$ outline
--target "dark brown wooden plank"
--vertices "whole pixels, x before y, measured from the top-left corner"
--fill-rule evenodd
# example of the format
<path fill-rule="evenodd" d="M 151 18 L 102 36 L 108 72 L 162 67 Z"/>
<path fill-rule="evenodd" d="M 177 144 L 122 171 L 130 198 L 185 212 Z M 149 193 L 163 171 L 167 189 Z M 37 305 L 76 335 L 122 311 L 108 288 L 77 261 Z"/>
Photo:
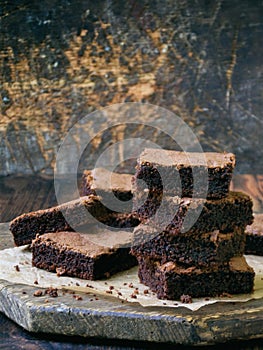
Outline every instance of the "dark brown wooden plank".
<path fill-rule="evenodd" d="M 6 222 L 23 213 L 46 208 L 57 204 L 54 189 L 54 182 L 52 177 L 30 176 L 8 176 L 6 177 L 0 177 L 0 222 Z"/>

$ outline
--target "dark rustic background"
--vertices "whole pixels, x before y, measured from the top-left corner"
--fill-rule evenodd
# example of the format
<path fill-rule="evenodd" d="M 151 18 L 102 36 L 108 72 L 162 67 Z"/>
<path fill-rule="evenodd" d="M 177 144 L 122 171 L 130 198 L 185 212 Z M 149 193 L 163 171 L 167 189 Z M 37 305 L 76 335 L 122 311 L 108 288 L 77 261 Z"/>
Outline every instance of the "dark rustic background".
<path fill-rule="evenodd" d="M 234 152 L 237 157 L 237 166 L 232 187 L 248 192 L 254 200 L 254 211 L 262 212 L 263 174 L 262 156 L 263 144 L 262 132 L 263 68 L 263 1 L 255 0 L 154 0 L 150 1 L 82 0 L 0 0 L 0 175 L 13 175 L 0 178 L 0 221 L 8 221 L 23 212 L 51 206 L 56 203 L 52 177 L 57 149 L 69 128 L 88 113 L 119 102 L 146 102 L 165 107 L 182 117 L 196 134 L 205 150 Z M 48 336 L 34 335 L 24 331 L 0 313 L 0 348 L 5 349 L 68 349 L 73 347 L 80 349 L 114 349 L 157 348 L 155 344 L 106 344 L 102 341 L 63 339 L 53 339 Z M 230 344 L 235 349 L 262 349 L 262 340 Z M 116 139 L 117 132 L 112 131 L 102 142 Z M 105 145 L 99 143 L 92 149 L 96 152 Z M 221 350 L 225 345 L 212 347 Z"/>
<path fill-rule="evenodd" d="M 39 173 L 52 174 L 57 148 L 69 128 L 86 114 L 114 103 L 128 101 L 142 101 L 165 107 L 181 116 L 198 136 L 204 150 L 231 151 L 237 155 L 237 173 L 263 174 L 262 153 L 263 146 L 262 127 L 263 70 L 262 60 L 263 48 L 263 1 L 235 0 L 228 1 L 186 0 L 129 1 L 47 0 L 40 1 L 24 0 L 8 1 L 0 0 L 1 31 L 0 52 L 0 104 L 1 108 L 0 127 L 0 175 L 19 173 L 28 174 Z"/>

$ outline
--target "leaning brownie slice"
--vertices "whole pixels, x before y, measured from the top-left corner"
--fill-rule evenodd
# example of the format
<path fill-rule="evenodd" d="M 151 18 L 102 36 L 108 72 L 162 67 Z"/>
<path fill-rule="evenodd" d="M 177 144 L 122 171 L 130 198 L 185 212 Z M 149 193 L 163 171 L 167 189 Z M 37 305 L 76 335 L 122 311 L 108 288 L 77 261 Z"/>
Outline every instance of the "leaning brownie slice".
<path fill-rule="evenodd" d="M 252 200 L 248 195 L 240 192 L 230 192 L 227 197 L 215 200 L 199 198 L 188 198 L 170 197 L 166 196 L 161 198 L 159 202 L 154 200 L 150 197 L 146 200 L 142 206 L 137 209 L 138 216 L 142 222 L 147 224 L 150 222 L 152 227 L 155 226 L 157 231 L 160 228 L 168 232 L 172 231 L 176 234 L 190 235 L 218 230 L 221 232 L 233 232 L 236 226 L 244 228 L 253 222 Z M 194 219 L 192 226 L 187 228 L 188 222 Z"/>
<path fill-rule="evenodd" d="M 169 150 L 157 149 L 152 149 L 148 148 L 143 151 L 137 160 L 136 173 L 133 182 L 134 192 L 142 192 L 146 189 L 157 192 L 163 192 L 172 196 L 189 197 L 215 198 L 224 198 L 228 193 L 233 171 L 235 164 L 235 156 L 231 153 L 221 153 L 211 152 L 203 153 L 187 152 L 189 153 Z M 203 182 L 207 177 L 207 189 Z"/>
<path fill-rule="evenodd" d="M 254 217 L 254 221 L 251 225 L 247 226 L 245 231 L 246 235 L 246 239 L 245 252 L 247 254 L 251 254 L 263 256 L 263 214 L 255 214 Z"/>
<path fill-rule="evenodd" d="M 130 252 L 137 257 L 148 258 L 160 261 L 161 264 L 171 261 L 186 266 L 195 266 L 206 267 L 214 265 L 225 264 L 234 256 L 240 256 L 244 254 L 245 240 L 244 228 L 237 228 L 231 233 L 221 233 L 217 230 L 209 233 L 203 233 L 197 236 L 171 235 L 168 233 L 157 233 L 156 230 L 146 225 L 139 225 L 133 232 L 133 245 Z"/>
<path fill-rule="evenodd" d="M 113 274 L 131 268 L 137 264 L 136 258 L 131 255 L 129 246 L 130 238 L 129 233 L 125 231 L 115 232 L 105 230 L 99 232 L 97 237 L 95 232 L 93 235 L 83 234 L 76 232 L 67 232 L 47 233 L 36 238 L 32 243 L 32 262 L 33 266 L 52 272 L 56 272 L 59 276 L 63 275 L 92 280 L 107 278 Z"/>
<path fill-rule="evenodd" d="M 186 268 L 179 265 L 173 262 L 168 262 L 164 264 L 150 259 L 139 258 L 139 277 L 140 281 L 149 287 L 152 291 L 156 292 L 158 299 L 169 299 L 174 300 L 179 299 L 183 295 L 188 295 L 192 297 L 200 297 L 219 296 L 224 293 L 235 294 L 250 293 L 253 289 L 255 272 L 246 262 L 245 257 L 233 257 L 230 261 L 228 266 L 215 266 L 202 269 L 194 266 Z"/>
<path fill-rule="evenodd" d="M 73 223 L 74 227 L 83 225 L 96 223 L 96 219 L 92 217 L 100 218 L 104 218 L 109 215 L 109 211 L 101 202 L 99 197 L 94 195 L 90 195 L 51 208 L 23 214 L 12 220 L 10 224 L 10 230 L 13 235 L 15 244 L 18 246 L 30 244 L 37 234 L 43 234 L 48 232 L 69 231 L 73 230 L 64 217 L 63 213 L 65 213 L 71 217 L 71 224 Z M 87 210 L 91 215 L 85 215 Z"/>

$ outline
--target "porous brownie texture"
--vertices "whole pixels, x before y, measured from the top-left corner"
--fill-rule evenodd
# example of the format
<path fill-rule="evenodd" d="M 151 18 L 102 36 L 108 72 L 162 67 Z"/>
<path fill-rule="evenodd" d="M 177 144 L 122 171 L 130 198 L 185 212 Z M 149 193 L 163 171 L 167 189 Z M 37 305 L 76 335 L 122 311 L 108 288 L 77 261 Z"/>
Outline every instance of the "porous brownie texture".
<path fill-rule="evenodd" d="M 169 150 L 157 149 L 152 149 L 148 148 L 141 153 L 137 161 L 136 173 L 132 181 L 134 193 L 138 192 L 142 192 L 146 189 L 158 194 L 162 192 L 173 196 L 190 197 L 215 198 L 224 198 L 228 193 L 233 171 L 235 164 L 235 156 L 231 153 L 226 153 L 208 152 L 204 153 L 186 152 L 181 152 Z"/>
<path fill-rule="evenodd" d="M 108 245 L 104 246 L 104 239 L 99 236 L 99 238 L 95 237 L 100 243 L 94 241 L 94 237 L 77 232 L 65 232 L 47 233 L 38 237 L 32 241 L 32 262 L 33 266 L 52 272 L 56 272 L 60 277 L 61 275 L 76 277 L 83 279 L 94 280 L 108 278 L 113 274 L 131 268 L 137 264 L 136 258 L 130 254 L 129 242 L 130 237 L 128 232 L 117 232 L 118 236 L 116 240 L 116 233 L 105 230 L 99 233 L 106 237 Z M 113 235 L 112 242 L 110 236 Z"/>
<path fill-rule="evenodd" d="M 221 233 L 217 230 L 209 233 L 204 233 L 193 237 L 189 236 L 171 235 L 168 233 L 158 233 L 155 229 L 145 225 L 139 225 L 133 232 L 133 245 L 130 252 L 137 257 L 148 258 L 159 261 L 162 264 L 171 261 L 186 266 L 195 266 L 206 267 L 214 265 L 225 264 L 233 257 L 243 255 L 245 244 L 245 236 L 243 228 L 237 228 L 231 233 Z"/>
<path fill-rule="evenodd" d="M 192 297 L 210 297 L 219 296 L 224 293 L 231 294 L 235 294 L 250 293 L 253 289 L 255 272 L 247 263 L 244 257 L 235 257 L 230 260 L 228 266 L 215 266 L 201 269 L 195 266 L 186 268 L 180 266 L 173 262 L 168 262 L 164 264 L 154 260 L 141 258 L 138 260 L 139 264 L 139 269 L 138 274 L 141 282 L 149 287 L 152 291 L 156 293 L 159 299 L 179 300 L 182 295 L 188 295 Z"/>
<path fill-rule="evenodd" d="M 246 235 L 245 253 L 248 254 L 263 256 L 263 214 L 254 214 L 254 222 L 250 225 L 247 226 L 245 231 Z"/>
<path fill-rule="evenodd" d="M 163 231 L 169 232 L 175 234 L 191 235 L 200 233 L 211 232 L 217 230 L 221 232 L 232 232 L 237 227 L 245 227 L 253 222 L 252 200 L 248 195 L 240 192 L 230 192 L 227 197 L 221 199 L 213 200 L 198 198 L 187 198 L 171 197 L 165 196 L 158 202 L 149 197 L 142 206 L 137 209 L 138 216 L 142 223 L 148 224 L 150 222 L 151 226 L 161 227 Z M 187 228 L 187 220 L 197 218 L 192 226 Z"/>

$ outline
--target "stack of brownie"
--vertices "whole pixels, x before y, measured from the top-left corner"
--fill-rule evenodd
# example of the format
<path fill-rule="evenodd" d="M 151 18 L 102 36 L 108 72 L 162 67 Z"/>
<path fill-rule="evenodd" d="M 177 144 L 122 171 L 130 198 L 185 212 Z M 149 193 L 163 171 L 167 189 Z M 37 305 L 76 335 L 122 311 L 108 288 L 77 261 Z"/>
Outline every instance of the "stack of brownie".
<path fill-rule="evenodd" d="M 251 199 L 245 194 L 238 192 L 229 192 L 229 187 L 235 163 L 235 158 L 233 154 L 208 153 L 202 154 L 153 149 L 147 149 L 138 157 L 136 173 L 133 180 L 133 202 L 142 223 L 134 229 L 133 245 L 131 251 L 138 261 L 140 281 L 146 285 L 162 299 L 178 299 L 183 295 L 188 295 L 192 297 L 213 296 L 225 294 L 249 293 L 253 289 L 254 279 L 254 270 L 248 266 L 244 257 L 245 239 L 245 227 L 253 222 Z M 199 186 L 198 179 L 207 177 L 207 187 Z M 194 218 L 193 222 L 189 227 L 189 221 Z M 161 179 L 165 179 L 165 185 Z"/>

